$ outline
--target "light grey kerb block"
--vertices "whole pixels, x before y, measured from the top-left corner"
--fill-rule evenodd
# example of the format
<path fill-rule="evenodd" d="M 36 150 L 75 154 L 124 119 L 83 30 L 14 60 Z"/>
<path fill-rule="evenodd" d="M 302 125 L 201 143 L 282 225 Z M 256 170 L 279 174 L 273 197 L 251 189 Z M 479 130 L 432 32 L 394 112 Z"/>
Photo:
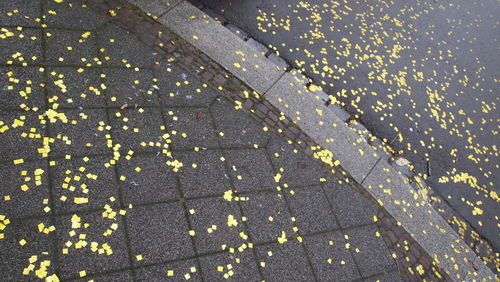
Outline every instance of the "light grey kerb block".
<path fill-rule="evenodd" d="M 199 49 L 251 87 L 259 93 L 263 93 L 269 89 L 281 76 L 284 72 L 278 70 L 276 65 L 263 56 L 259 51 L 248 45 L 242 40 L 200 10 L 185 1 L 183 1 L 157 20 Z"/>
<path fill-rule="evenodd" d="M 270 102 L 288 117 L 295 121 L 302 131 L 314 140 L 325 149 L 327 149 L 333 153 L 333 158 L 340 161 L 340 165 L 349 172 L 356 181 L 361 183 L 378 160 L 379 156 L 362 138 L 353 131 L 340 119 L 331 111 L 326 108 L 320 96 L 310 91 L 304 86 L 304 82 L 296 72 L 290 72 L 284 74 L 280 79 L 264 96 Z"/>
<path fill-rule="evenodd" d="M 380 161 L 373 169 L 362 184 L 365 188 L 367 192 L 371 194 L 402 226 L 431 257 L 439 259 L 439 266 L 445 270 L 450 272 L 450 276 L 453 280 L 462 281 L 469 277 L 473 277 L 482 281 L 481 277 L 490 280 L 494 278 L 493 274 L 490 269 L 482 263 L 475 263 L 479 270 L 475 272 L 471 262 L 477 262 L 478 259 L 476 255 L 455 232 L 448 224 L 408 183 L 385 161 Z"/>
<path fill-rule="evenodd" d="M 157 17 L 161 16 L 171 8 L 180 2 L 182 0 L 126 0 L 130 3 L 135 6 L 139 8 L 143 11 Z"/>

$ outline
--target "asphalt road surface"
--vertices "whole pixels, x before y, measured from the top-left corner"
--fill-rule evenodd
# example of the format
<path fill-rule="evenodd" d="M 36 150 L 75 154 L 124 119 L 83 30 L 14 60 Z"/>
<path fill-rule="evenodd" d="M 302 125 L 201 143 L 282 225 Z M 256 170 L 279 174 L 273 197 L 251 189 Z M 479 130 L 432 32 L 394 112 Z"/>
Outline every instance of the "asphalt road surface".
<path fill-rule="evenodd" d="M 207 5 L 266 45 L 272 45 L 284 58 L 320 84 L 323 89 L 360 118 L 365 125 L 379 137 L 384 138 L 413 163 L 417 172 L 448 201 L 450 205 L 494 245 L 496 251 L 500 250 L 499 163 L 499 97 L 498 88 L 500 69 L 499 48 L 499 26 L 500 5 L 495 0 L 475 1 L 336 1 L 316 0 L 300 1 L 278 0 L 201 0 Z"/>

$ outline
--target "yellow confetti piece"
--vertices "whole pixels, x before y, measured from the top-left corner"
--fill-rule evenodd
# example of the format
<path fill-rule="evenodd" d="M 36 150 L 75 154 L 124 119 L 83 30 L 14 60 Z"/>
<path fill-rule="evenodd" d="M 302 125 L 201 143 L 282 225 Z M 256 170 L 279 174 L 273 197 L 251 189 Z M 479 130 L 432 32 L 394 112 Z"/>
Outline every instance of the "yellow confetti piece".
<path fill-rule="evenodd" d="M 277 239 L 280 244 L 285 244 L 283 243 L 287 242 L 286 234 L 285 231 L 282 231 L 282 233 L 280 237 L 277 238 L 279 239 Z"/>
<path fill-rule="evenodd" d="M 280 181 L 281 177 L 282 177 L 280 173 L 277 173 L 274 177 L 275 182 L 279 183 L 278 182 Z"/>
<path fill-rule="evenodd" d="M 225 190 L 223 197 L 225 200 L 230 202 L 231 200 L 232 202 L 233 197 L 233 195 L 232 197 L 233 191 L 231 190 L 227 190 L 226 192 Z"/>
<path fill-rule="evenodd" d="M 236 219 L 235 219 L 233 215 L 229 215 L 227 219 L 227 225 L 230 227 L 239 225 L 238 224 L 238 223 Z"/>
<path fill-rule="evenodd" d="M 74 199 L 74 203 L 77 204 L 87 204 L 89 202 L 88 198 L 80 197 L 75 197 Z"/>
<path fill-rule="evenodd" d="M 23 164 L 24 163 L 24 159 L 17 159 L 13 161 L 14 165 Z"/>

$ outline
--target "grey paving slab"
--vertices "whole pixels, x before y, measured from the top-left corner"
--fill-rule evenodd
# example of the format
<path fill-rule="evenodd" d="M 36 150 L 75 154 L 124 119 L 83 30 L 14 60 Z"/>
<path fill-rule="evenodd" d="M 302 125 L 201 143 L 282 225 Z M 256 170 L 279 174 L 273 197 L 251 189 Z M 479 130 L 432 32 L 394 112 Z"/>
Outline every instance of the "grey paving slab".
<path fill-rule="evenodd" d="M 324 190 L 329 200 L 332 205 L 340 225 L 342 228 L 346 228 L 373 223 L 373 218 L 377 213 L 378 206 L 366 198 L 343 181 L 340 185 L 337 180 L 330 179 L 323 184 Z"/>
<path fill-rule="evenodd" d="M 209 111 L 205 108 L 166 108 L 161 110 L 163 111 L 168 131 L 172 132 L 171 136 L 172 142 L 171 146 L 174 150 L 185 149 L 194 149 L 194 147 L 205 148 L 214 148 L 218 147 L 217 137 L 215 132 L 212 118 Z M 175 136 L 172 131 L 176 131 Z"/>
<path fill-rule="evenodd" d="M 177 180 L 175 174 L 172 169 L 165 163 L 170 159 L 161 154 L 159 155 L 154 154 L 152 155 L 137 155 L 128 161 L 117 163 L 119 177 L 126 176 L 125 180 L 121 181 L 121 190 L 125 204 L 140 204 L 174 200 L 180 197 L 177 186 Z"/>
<path fill-rule="evenodd" d="M 145 108 L 142 112 L 138 109 L 136 110 L 132 108 L 124 110 L 117 109 L 109 110 L 110 119 L 110 123 L 112 127 L 112 138 L 114 144 L 120 144 L 122 152 L 128 152 L 129 150 L 155 152 L 161 151 L 166 140 L 162 136 L 166 133 L 160 129 L 164 126 L 162 117 L 159 109 L 155 108 Z M 148 146 L 149 142 L 155 142 L 154 146 Z M 160 147 L 156 147 L 156 142 L 160 142 Z M 145 142 L 146 146 L 140 145 Z"/>
<path fill-rule="evenodd" d="M 231 102 L 224 98 L 221 98 L 212 104 L 211 111 L 215 121 L 216 129 L 224 134 L 220 137 L 222 147 L 253 147 L 256 143 L 259 147 L 263 147 L 269 139 L 270 133 L 263 130 L 264 126 L 246 114 L 242 113 L 241 110 L 236 110 Z"/>
<path fill-rule="evenodd" d="M 51 0 L 43 0 L 44 13 L 46 16 L 45 23 L 50 27 L 57 27 L 81 29 L 88 29 L 93 30 L 105 23 L 106 19 L 93 11 L 81 0 L 66 0 L 59 3 Z M 48 13 L 48 11 L 54 11 L 57 13 Z"/>
<path fill-rule="evenodd" d="M 228 160 L 229 172 L 232 178 L 236 190 L 242 192 L 247 192 L 274 188 L 278 185 L 274 180 L 274 173 L 265 149 L 263 147 L 258 149 L 243 149 L 225 150 L 224 153 Z"/>
<path fill-rule="evenodd" d="M 4 123 L 0 126 L 3 130 L 7 130 L 2 133 L 0 151 L 3 161 L 11 161 L 20 159 L 33 158 L 37 159 L 42 157 L 37 150 L 37 149 L 42 147 L 42 136 L 46 136 L 45 131 L 46 125 L 41 125 L 37 115 L 39 114 L 27 112 L 0 112 L 0 120 Z"/>
<path fill-rule="evenodd" d="M 282 237 L 284 231 L 286 236 L 292 236 L 297 235 L 292 228 L 294 225 L 287 209 L 286 203 L 284 199 L 279 197 L 276 192 L 265 192 L 259 193 L 245 194 L 245 197 L 249 197 L 248 201 L 241 202 L 243 214 L 247 219 L 247 225 L 251 236 L 254 243 L 262 243 L 274 241 L 277 242 L 278 237 Z"/>
<path fill-rule="evenodd" d="M 134 265 L 142 265 L 152 263 L 156 263 L 193 256 L 194 252 L 192 246 L 191 240 L 188 233 L 188 227 L 184 211 L 180 203 L 173 203 L 171 204 L 160 204 L 149 206 L 138 207 L 134 208 L 127 213 L 127 223 Z M 142 255 L 142 260 L 137 260 L 137 255 Z"/>
<path fill-rule="evenodd" d="M 221 159 L 223 154 L 216 150 L 201 150 L 197 152 L 174 153 L 173 157 L 183 163 L 183 167 L 179 170 L 179 176 L 182 192 L 187 197 L 196 197 L 212 195 L 220 195 L 229 190 L 234 189 L 231 185 L 229 177 L 226 172 Z M 196 163 L 196 168 L 191 165 Z"/>
<path fill-rule="evenodd" d="M 193 230 L 196 232 L 195 241 L 197 252 L 201 254 L 223 250 L 222 246 L 226 245 L 227 249 L 232 248 L 236 249 L 243 244 L 248 244 L 249 241 L 241 237 L 240 233 L 245 231 L 238 206 L 236 202 L 229 202 L 220 197 L 216 198 L 212 198 L 187 201 L 186 207 L 189 211 L 194 210 L 194 214 L 190 214 L 190 219 Z M 229 226 L 229 218 L 236 220 L 236 225 Z"/>
<path fill-rule="evenodd" d="M 107 204 L 111 206 L 117 206 L 119 201 L 111 202 L 110 197 L 118 198 L 118 186 L 114 169 L 113 167 L 106 168 L 104 165 L 111 158 L 101 157 L 92 157 L 86 162 L 81 159 L 70 159 L 72 160 L 61 159 L 56 161 L 56 165 L 49 168 L 52 181 L 56 213 L 72 211 L 77 211 L 102 208 Z M 88 199 L 88 203 L 76 204 L 79 198 L 84 198 Z"/>
<path fill-rule="evenodd" d="M 326 170 L 318 162 L 313 160 L 306 156 L 303 152 L 287 142 L 283 139 L 273 135 L 267 147 L 268 153 L 275 168 L 278 170 L 283 167 L 284 171 L 279 173 L 283 176 L 280 182 L 286 183 L 293 187 L 302 186 L 315 185 L 320 183 L 320 178 L 323 178 L 326 174 Z"/>
<path fill-rule="evenodd" d="M 266 59 L 259 51 L 248 45 L 235 35 L 207 15 L 190 4 L 186 1 L 184 1 L 159 18 L 159 21 L 176 33 L 208 55 L 258 92 L 263 93 L 281 76 L 282 71 L 278 71 L 275 65 Z M 212 42 L 225 42 L 226 48 L 221 48 Z"/>
<path fill-rule="evenodd" d="M 14 165 L 9 163 L 0 165 L 0 170 L 3 173 L 0 179 L 0 187 L 2 187 L 0 194 L 2 200 L 1 209 L 1 213 L 10 218 L 26 217 L 36 215 L 48 215 L 44 210 L 49 204 L 49 187 L 47 161 L 39 161 L 27 162 L 21 165 Z M 11 199 L 6 200 L 6 196 Z"/>
<path fill-rule="evenodd" d="M 46 99 L 44 91 L 40 84 L 44 83 L 43 73 L 39 71 L 39 68 L 33 67 L 0 67 L 0 109 L 5 110 L 20 109 L 23 103 L 26 107 L 33 108 L 45 109 L 46 103 Z"/>
<path fill-rule="evenodd" d="M 80 227 L 75 219 L 74 215 L 66 215 L 57 217 L 55 226 L 56 228 L 57 241 L 59 264 L 59 278 L 63 279 L 71 277 L 80 277 L 80 271 L 84 271 L 88 275 L 129 267 L 129 261 L 125 239 L 123 221 L 118 218 L 114 219 L 104 218 L 101 211 L 88 214 L 75 214 L 79 217 Z M 117 228 L 109 236 L 104 236 L 103 233 L 111 229 L 112 224 L 117 224 Z M 103 244 L 107 244 L 111 252 L 106 252 Z M 71 236 L 71 231 L 74 231 L 74 236 Z M 67 254 L 65 250 L 67 247 Z"/>
<path fill-rule="evenodd" d="M 131 270 L 123 270 L 125 271 L 112 272 L 112 273 L 93 276 L 91 277 L 86 276 L 82 278 L 78 279 L 70 280 L 72 281 L 85 282 L 89 282 L 87 281 L 92 280 L 95 282 L 105 282 L 110 281 L 114 282 L 129 281 L 133 281 L 133 275 Z"/>
<path fill-rule="evenodd" d="M 376 237 L 377 227 L 374 225 L 367 225 L 369 226 L 357 227 L 346 231 L 345 234 L 349 236 L 346 241 L 350 244 L 349 249 L 351 250 L 353 257 L 356 262 L 363 277 L 368 277 L 376 274 L 393 271 L 397 269 L 397 265 L 393 259 L 381 237 Z"/>
<path fill-rule="evenodd" d="M 314 276 L 309 264 L 305 253 L 300 243 L 294 240 L 284 244 L 274 243 L 273 244 L 256 247 L 258 259 L 265 281 L 310 281 L 314 280 Z M 265 263 L 263 268 L 261 263 Z"/>
<path fill-rule="evenodd" d="M 244 251 L 233 254 L 227 253 L 223 253 L 215 255 L 201 257 L 200 260 L 201 267 L 203 271 L 203 276 L 206 281 L 220 281 L 228 279 L 228 280 L 245 281 L 262 281 L 257 266 L 257 262 L 251 249 L 247 249 Z"/>
<path fill-rule="evenodd" d="M 334 158 L 340 161 L 340 165 L 348 171 L 356 181 L 361 182 L 368 174 L 370 170 L 375 164 L 379 157 L 377 153 L 353 131 L 347 127 L 343 121 L 332 112 L 326 109 L 321 101 L 320 97 L 309 91 L 302 85 L 302 81 L 292 72 L 288 72 L 264 95 L 270 102 L 287 116 L 293 120 L 297 120 L 297 124 L 303 131 L 303 132 L 315 140 L 320 146 L 333 152 Z"/>
<path fill-rule="evenodd" d="M 102 82 L 100 77 L 101 71 L 91 68 L 82 68 L 83 71 L 79 72 L 80 68 L 70 67 L 59 67 L 57 68 L 47 68 L 48 78 L 46 89 L 48 97 L 54 99 L 57 97 L 56 103 L 58 103 L 60 108 L 73 108 L 102 107 L 106 107 L 106 96 L 104 91 L 101 86 Z M 64 85 L 64 88 L 60 87 Z"/>
<path fill-rule="evenodd" d="M 40 29 L 28 28 L 23 28 L 20 30 L 13 28 L 5 28 L 9 32 L 13 32 L 12 36 L 8 36 L 0 41 L 2 45 L 2 54 L 1 63 L 7 63 L 11 62 L 16 64 L 29 63 L 37 62 L 38 63 L 42 61 L 42 55 L 41 42 L 42 34 Z"/>
<path fill-rule="evenodd" d="M 64 113 L 68 121 L 65 123 L 61 122 L 51 123 L 49 126 L 49 136 L 55 139 L 51 147 L 50 156 L 55 157 L 69 155 L 82 156 L 80 155 L 112 153 L 111 149 L 106 146 L 106 139 L 105 135 L 109 132 L 105 130 L 99 131 L 100 124 L 107 123 L 107 114 L 105 109 L 88 109 L 83 111 L 67 109 L 58 112 Z"/>
<path fill-rule="evenodd" d="M 299 229 L 300 234 L 307 234 L 325 231 L 328 230 L 338 229 L 340 227 L 337 223 L 321 186 L 316 186 L 294 189 L 296 188 L 285 189 L 284 193 L 290 206 L 292 212 L 296 219 L 296 224 Z"/>
<path fill-rule="evenodd" d="M 194 281 L 202 281 L 200 271 L 197 264 L 196 260 L 192 259 L 190 260 L 185 260 L 151 266 L 136 269 L 136 273 L 137 281 L 179 281 L 183 280 Z"/>
<path fill-rule="evenodd" d="M 0 26 L 40 26 L 40 21 L 36 21 L 36 19 L 40 19 L 40 1 L 38 0 L 31 1 L 17 0 L 10 1 L 2 1 L 0 4 L 0 11 L 3 11 L 0 15 Z"/>
<path fill-rule="evenodd" d="M 5 235 L 1 242 L 2 250 L 0 253 L 0 270 L 2 274 L 2 280 L 7 281 L 18 281 L 25 280 L 34 281 L 38 279 L 32 270 L 27 276 L 23 275 L 23 270 L 30 265 L 29 258 L 36 254 L 37 260 L 32 263 L 36 266 L 35 270 L 39 268 L 39 264 L 46 260 L 52 261 L 52 256 L 54 252 L 52 245 L 52 234 L 38 233 L 38 225 L 42 223 L 47 227 L 52 225 L 51 221 L 46 218 L 32 220 L 13 220 L 0 232 Z M 53 274 L 55 270 L 53 264 L 47 270 L 49 275 Z M 21 246 L 20 241 L 24 239 L 25 245 Z"/>
<path fill-rule="evenodd" d="M 111 106 L 121 107 L 125 105 L 129 107 L 152 106 L 157 106 L 159 105 L 154 82 L 153 81 L 153 72 L 147 69 L 142 69 L 138 71 L 132 69 L 105 69 L 105 79 L 107 103 Z"/>
<path fill-rule="evenodd" d="M 100 57 L 103 61 L 103 65 L 126 66 L 129 64 L 131 68 L 140 67 L 152 66 L 155 62 L 160 60 L 162 58 L 153 49 L 141 42 L 132 34 L 112 24 L 107 24 L 98 33 L 99 50 L 105 49 L 100 52 Z"/>
<path fill-rule="evenodd" d="M 47 63 L 61 65 L 86 65 L 89 63 L 95 63 L 94 58 L 97 58 L 96 34 L 89 31 L 81 31 L 57 29 L 44 29 L 45 36 L 45 59 Z"/>
<path fill-rule="evenodd" d="M 141 9 L 143 11 L 157 17 L 161 16 L 163 14 L 181 1 L 182 0 L 126 0 L 130 3 Z"/>
<path fill-rule="evenodd" d="M 209 87 L 205 86 L 198 81 L 178 66 L 176 64 L 162 61 L 161 65 L 155 68 L 155 76 L 158 80 L 157 84 L 159 88 L 157 92 L 161 105 L 170 106 L 209 106 L 213 101 L 217 95 L 216 91 Z"/>
<path fill-rule="evenodd" d="M 313 268 L 317 276 L 319 281 L 350 281 L 360 279 L 361 276 L 355 263 L 349 251 L 345 246 L 346 242 L 342 234 L 338 231 L 335 232 L 325 233 L 304 238 L 304 245 L 310 259 Z"/>

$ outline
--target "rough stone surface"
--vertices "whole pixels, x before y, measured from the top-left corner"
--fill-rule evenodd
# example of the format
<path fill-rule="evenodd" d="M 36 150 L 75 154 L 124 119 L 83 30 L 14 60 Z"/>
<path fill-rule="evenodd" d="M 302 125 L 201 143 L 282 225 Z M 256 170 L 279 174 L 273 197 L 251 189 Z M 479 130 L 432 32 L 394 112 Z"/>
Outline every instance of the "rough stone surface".
<path fill-rule="evenodd" d="M 184 258 L 194 255 L 194 251 L 190 239 L 187 235 L 188 231 L 188 227 L 183 207 L 178 203 L 160 204 L 155 205 L 138 207 L 127 213 L 127 228 L 129 232 L 131 249 L 135 266 L 151 263 L 156 263 L 169 260 Z M 142 254 L 143 260 L 137 261 L 135 257 Z"/>
<path fill-rule="evenodd" d="M 317 276 L 320 281 L 351 281 L 361 278 L 353 259 L 348 249 L 345 248 L 346 241 L 340 231 L 315 235 L 306 238 L 304 244 L 311 261 L 314 270 Z M 331 264 L 329 261 L 331 258 Z"/>
<path fill-rule="evenodd" d="M 276 243 L 259 247 L 256 248 L 259 264 L 261 265 L 264 278 L 269 281 L 273 281 L 284 280 L 289 281 L 293 280 L 298 281 L 306 281 L 312 279 L 312 271 L 308 263 L 307 257 L 301 244 L 295 241 L 289 244 L 283 245 Z M 293 260 L 289 260 L 290 256 L 294 258 Z M 262 267 L 262 263 L 266 263 L 264 267 Z M 270 251 L 272 255 L 270 257 L 269 253 Z"/>
<path fill-rule="evenodd" d="M 352 255 L 358 266 L 363 277 L 368 277 L 381 272 L 389 272 L 397 269 L 397 266 L 395 262 L 391 257 L 382 239 L 375 236 L 377 229 L 375 225 L 368 225 L 370 226 L 358 227 L 345 231 L 349 239 L 346 240 L 354 250 Z"/>

